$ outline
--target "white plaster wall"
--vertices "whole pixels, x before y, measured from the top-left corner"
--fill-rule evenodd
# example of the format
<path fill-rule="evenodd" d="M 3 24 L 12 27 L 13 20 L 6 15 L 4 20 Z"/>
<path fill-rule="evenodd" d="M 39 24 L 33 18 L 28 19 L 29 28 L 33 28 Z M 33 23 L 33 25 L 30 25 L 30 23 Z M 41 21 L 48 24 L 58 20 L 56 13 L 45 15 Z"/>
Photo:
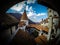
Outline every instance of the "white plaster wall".
<path fill-rule="evenodd" d="M 54 15 L 59 16 L 59 14 L 55 11 L 54 10 Z"/>
<path fill-rule="evenodd" d="M 24 21 L 27 26 L 28 24 L 28 20 L 22 20 L 20 21 Z"/>
<path fill-rule="evenodd" d="M 41 24 L 43 26 L 47 26 L 48 28 L 48 23 L 43 24 L 45 23 Z"/>
<path fill-rule="evenodd" d="M 43 36 L 44 34 L 47 38 L 48 36 L 48 34 L 44 33 Z"/>
<path fill-rule="evenodd" d="M 58 28 L 57 31 L 56 37 L 60 36 L 60 28 Z"/>
<path fill-rule="evenodd" d="M 56 25 L 57 26 L 59 22 L 59 19 L 58 18 L 54 18 L 53 21 L 54 25 Z"/>
<path fill-rule="evenodd" d="M 44 23 L 40 24 L 43 25 L 44 25 Z"/>
<path fill-rule="evenodd" d="M 51 9 L 49 7 L 48 12 L 48 16 L 52 15 L 53 18 L 54 14 L 53 16 L 53 10 Z M 51 12 L 49 11 L 51 10 Z"/>
<path fill-rule="evenodd" d="M 23 27 L 18 27 L 18 29 L 20 29 L 24 31 L 25 31 L 26 26 L 21 26 Z"/>
<path fill-rule="evenodd" d="M 42 32 L 43 34 L 42 30 L 40 30 L 38 36 L 41 36 Z"/>
<path fill-rule="evenodd" d="M 52 19 L 53 21 L 52 17 L 49 17 L 49 20 L 48 25 L 50 29 L 52 26 Z"/>

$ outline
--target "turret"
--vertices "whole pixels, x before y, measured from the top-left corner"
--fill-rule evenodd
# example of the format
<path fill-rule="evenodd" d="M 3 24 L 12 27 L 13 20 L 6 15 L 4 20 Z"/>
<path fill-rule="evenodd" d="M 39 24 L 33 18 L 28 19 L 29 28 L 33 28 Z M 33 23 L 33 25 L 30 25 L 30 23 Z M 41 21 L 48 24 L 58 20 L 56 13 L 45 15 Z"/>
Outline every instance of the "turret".
<path fill-rule="evenodd" d="M 28 18 L 26 12 L 26 10 L 24 10 L 23 16 L 22 14 L 18 27 L 19 25 L 19 29 L 21 29 L 25 31 L 25 29 L 28 24 Z"/>
<path fill-rule="evenodd" d="M 20 21 L 23 21 L 26 25 L 27 27 L 28 23 L 28 18 L 26 12 L 26 10 L 24 10 L 24 12 L 22 16 L 21 17 Z"/>

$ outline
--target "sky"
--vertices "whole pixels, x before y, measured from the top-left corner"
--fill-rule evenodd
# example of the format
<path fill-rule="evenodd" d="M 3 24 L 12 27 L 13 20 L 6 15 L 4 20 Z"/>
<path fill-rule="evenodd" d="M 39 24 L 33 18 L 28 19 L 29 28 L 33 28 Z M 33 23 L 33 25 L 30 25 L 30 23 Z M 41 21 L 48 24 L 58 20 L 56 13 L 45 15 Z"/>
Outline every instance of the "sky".
<path fill-rule="evenodd" d="M 47 17 L 47 7 L 43 5 L 39 4 L 38 4 L 36 0 L 27 0 L 29 1 L 24 1 L 16 4 L 9 9 L 8 8 L 7 13 L 18 13 L 23 14 L 25 8 L 28 18 L 34 22 L 39 22 L 43 19 L 46 19 Z"/>

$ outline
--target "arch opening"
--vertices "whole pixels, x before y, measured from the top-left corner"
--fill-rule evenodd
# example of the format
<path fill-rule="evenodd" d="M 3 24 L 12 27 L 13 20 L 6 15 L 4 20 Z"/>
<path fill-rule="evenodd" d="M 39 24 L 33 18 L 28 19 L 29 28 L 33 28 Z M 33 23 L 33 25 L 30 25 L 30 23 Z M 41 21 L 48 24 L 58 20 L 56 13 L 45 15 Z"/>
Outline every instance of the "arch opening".
<path fill-rule="evenodd" d="M 59 21 L 59 14 L 54 10 L 50 8 L 40 4 L 37 3 L 39 2 L 29 1 L 31 0 L 27 1 L 23 1 L 19 3 L 18 3 L 10 8 L 5 12 L 9 15 L 15 16 L 14 17 L 19 21 L 18 25 L 18 29 L 22 29 L 23 31 L 29 30 L 27 29 L 33 27 L 37 29 L 36 31 L 38 32 L 38 36 L 41 36 L 43 32 L 43 35 L 48 39 L 46 40 L 55 39 L 51 36 L 54 34 L 57 34 L 56 32 L 56 28 L 58 31 L 59 25 L 58 27 Z M 52 35 L 51 32 L 53 28 L 54 30 L 53 34 Z M 47 35 L 46 33 L 47 31 Z M 57 35 L 53 35 L 55 36 Z M 37 0 L 35 0 L 35 1 L 36 1 Z M 55 15 L 55 16 L 54 17 L 54 15 Z M 26 29 L 27 30 L 25 30 L 25 29 Z M 41 30 L 42 30 L 42 31 L 41 32 Z M 28 32 L 29 31 L 27 31 L 27 32 Z"/>

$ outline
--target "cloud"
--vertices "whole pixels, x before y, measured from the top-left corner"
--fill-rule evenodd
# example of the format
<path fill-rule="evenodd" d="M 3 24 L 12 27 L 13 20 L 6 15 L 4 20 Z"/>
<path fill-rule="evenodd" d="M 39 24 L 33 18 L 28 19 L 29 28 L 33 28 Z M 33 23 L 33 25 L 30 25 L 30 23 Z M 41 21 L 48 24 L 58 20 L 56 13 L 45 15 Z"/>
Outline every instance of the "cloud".
<path fill-rule="evenodd" d="M 36 16 L 36 13 L 30 11 L 27 15 L 29 17 Z"/>
<path fill-rule="evenodd" d="M 41 22 L 42 20 L 41 19 L 37 22 Z"/>
<path fill-rule="evenodd" d="M 27 4 L 26 8 L 27 12 L 29 10 L 28 6 Z"/>
<path fill-rule="evenodd" d="M 27 4 L 34 3 L 37 1 L 35 0 L 28 0 L 27 3 Z"/>
<path fill-rule="evenodd" d="M 35 19 L 36 19 L 36 16 L 32 17 Z"/>
<path fill-rule="evenodd" d="M 20 13 L 23 14 L 22 10 Z"/>
<path fill-rule="evenodd" d="M 48 14 L 41 12 L 43 13 L 38 13 L 37 15 L 36 11 L 33 10 L 31 5 L 29 9 L 27 5 L 27 11 L 29 11 L 28 15 L 27 13 L 28 17 L 35 16 L 33 17 L 40 16 L 44 16 Z"/>
<path fill-rule="evenodd" d="M 32 10 L 32 6 L 31 5 L 29 9 Z"/>
<path fill-rule="evenodd" d="M 30 11 L 27 15 L 28 17 L 35 16 L 36 16 L 36 13 Z"/>
<path fill-rule="evenodd" d="M 30 19 L 35 22 L 40 22 L 41 20 L 41 18 L 37 18 L 40 16 L 44 16 L 48 14 L 41 12 L 43 13 L 38 13 L 37 15 L 36 10 L 35 12 L 32 8 L 32 6 L 29 8 L 28 9 L 29 11 L 27 15 L 29 19 Z"/>
<path fill-rule="evenodd" d="M 23 10 L 21 9 L 24 8 L 25 5 L 24 2 L 20 2 L 22 3 L 19 3 L 15 5 L 12 7 L 10 8 L 17 11 Z M 18 5 L 18 6 L 17 7 L 17 5 Z"/>
<path fill-rule="evenodd" d="M 27 13 L 28 17 L 35 16 L 33 17 L 39 16 L 43 16 L 48 14 L 41 12 L 43 13 L 38 13 L 37 15 L 36 11 L 33 10 L 32 6 L 29 7 L 29 9 L 27 4 L 26 9 L 28 11 L 28 15 Z"/>
<path fill-rule="evenodd" d="M 32 6 L 29 7 L 27 4 L 26 9 L 26 11 L 30 11 L 33 12 Z"/>
<path fill-rule="evenodd" d="M 28 9 L 32 12 L 34 12 L 32 8 L 32 6 Z"/>
<path fill-rule="evenodd" d="M 31 5 L 28 9 L 28 4 L 26 8 L 26 9 L 28 12 L 27 16 L 29 17 L 37 15 L 35 14 L 37 13 L 33 13 L 35 12 L 32 8 L 32 7 Z"/>
<path fill-rule="evenodd" d="M 35 16 L 41 16 L 48 15 L 46 13 L 39 13 Z"/>
<path fill-rule="evenodd" d="M 30 12 L 26 15 L 29 17 L 34 16 L 33 12 Z"/>

